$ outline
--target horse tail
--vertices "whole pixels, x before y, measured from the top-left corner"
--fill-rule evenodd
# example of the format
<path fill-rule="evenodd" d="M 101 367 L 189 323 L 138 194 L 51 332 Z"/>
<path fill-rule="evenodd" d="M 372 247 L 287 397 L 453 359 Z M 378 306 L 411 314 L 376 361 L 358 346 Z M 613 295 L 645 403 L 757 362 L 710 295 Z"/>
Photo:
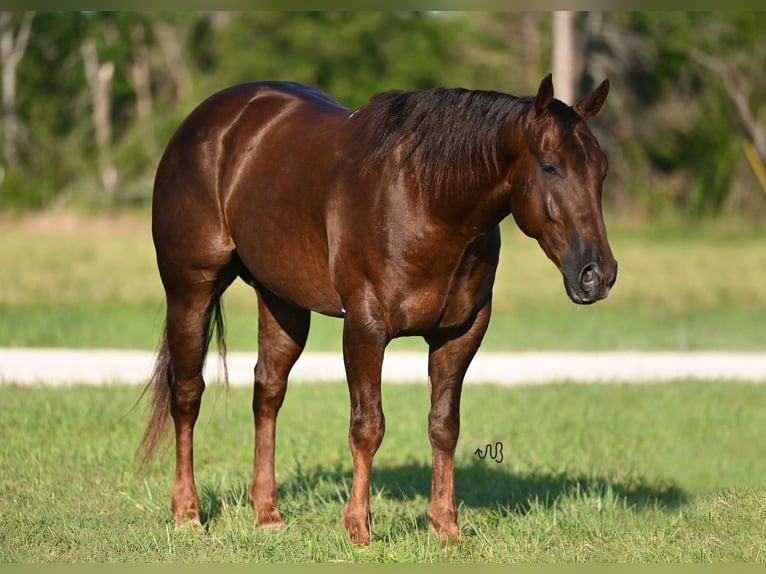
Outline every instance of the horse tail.
<path fill-rule="evenodd" d="M 169 443 L 171 396 L 171 390 L 174 384 L 174 374 L 168 342 L 167 329 L 167 323 L 164 324 L 157 354 L 151 375 L 138 400 L 140 402 L 146 394 L 150 393 L 150 409 L 149 420 L 139 447 L 139 457 L 142 467 L 146 467 L 162 445 L 165 451 Z M 229 380 L 226 358 L 227 350 L 225 336 L 225 323 L 222 305 L 220 298 L 215 301 L 212 310 L 211 319 L 205 339 L 204 352 L 206 356 L 211 338 L 215 335 L 223 370 L 225 387 L 228 392 Z"/>
<path fill-rule="evenodd" d="M 171 393 L 174 377 L 167 337 L 167 324 L 164 324 L 157 355 L 152 372 L 148 382 L 140 396 L 139 401 L 148 393 L 150 394 L 150 411 L 149 420 L 143 436 L 139 449 L 141 465 L 145 467 L 151 460 L 161 444 L 167 442 L 168 418 L 170 411 Z"/>

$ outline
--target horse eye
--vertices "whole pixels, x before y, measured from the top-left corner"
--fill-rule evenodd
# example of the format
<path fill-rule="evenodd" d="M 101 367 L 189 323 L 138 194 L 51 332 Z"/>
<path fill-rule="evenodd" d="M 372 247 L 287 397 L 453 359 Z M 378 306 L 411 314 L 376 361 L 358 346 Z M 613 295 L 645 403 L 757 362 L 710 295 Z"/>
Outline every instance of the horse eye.
<path fill-rule="evenodd" d="M 550 164 L 542 164 L 541 168 L 544 173 L 551 175 L 558 175 L 558 171 L 555 166 L 554 166 Z"/>

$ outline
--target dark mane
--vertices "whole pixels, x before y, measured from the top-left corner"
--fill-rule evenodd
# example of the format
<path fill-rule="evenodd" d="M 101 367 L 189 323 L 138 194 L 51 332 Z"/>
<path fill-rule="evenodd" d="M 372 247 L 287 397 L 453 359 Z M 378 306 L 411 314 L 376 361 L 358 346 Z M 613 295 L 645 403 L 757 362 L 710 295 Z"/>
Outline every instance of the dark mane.
<path fill-rule="evenodd" d="M 441 88 L 414 92 L 393 91 L 379 94 L 357 112 L 373 139 L 373 150 L 362 168 L 363 173 L 370 174 L 402 143 L 404 146 L 399 168 L 411 170 L 424 194 L 431 197 L 451 196 L 473 188 L 498 175 L 498 132 L 507 119 L 528 110 L 533 100 L 530 96 L 521 98 L 496 92 Z"/>

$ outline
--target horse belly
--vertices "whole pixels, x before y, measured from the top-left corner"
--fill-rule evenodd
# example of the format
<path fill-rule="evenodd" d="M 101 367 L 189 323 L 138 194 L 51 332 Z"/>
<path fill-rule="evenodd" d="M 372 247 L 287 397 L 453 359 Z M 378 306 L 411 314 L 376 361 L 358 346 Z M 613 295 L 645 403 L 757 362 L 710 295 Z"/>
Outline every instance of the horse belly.
<path fill-rule="evenodd" d="M 342 304 L 332 282 L 328 261 L 328 246 L 324 220 L 322 197 L 314 186 L 310 192 L 291 179 L 267 171 L 258 176 L 254 173 L 249 186 L 237 192 L 241 199 L 236 210 L 232 210 L 233 201 L 229 202 L 228 219 L 231 234 L 239 257 L 258 285 L 268 290 L 284 300 L 299 307 L 334 316 L 342 316 Z"/>
<path fill-rule="evenodd" d="M 259 287 L 266 289 L 285 301 L 302 308 L 333 316 L 342 316 L 341 301 L 333 286 L 327 262 L 327 246 L 320 233 L 300 221 L 283 221 L 275 212 L 265 209 L 256 217 L 249 218 L 246 229 L 233 229 L 232 234 L 239 257 Z"/>

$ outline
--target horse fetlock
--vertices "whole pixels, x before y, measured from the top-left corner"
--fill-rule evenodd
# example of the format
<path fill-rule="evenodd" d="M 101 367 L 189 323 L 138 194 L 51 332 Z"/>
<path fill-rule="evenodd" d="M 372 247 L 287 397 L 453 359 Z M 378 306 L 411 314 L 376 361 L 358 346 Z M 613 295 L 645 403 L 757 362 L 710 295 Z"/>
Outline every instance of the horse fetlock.
<path fill-rule="evenodd" d="M 443 550 L 448 548 L 450 545 L 457 546 L 463 541 L 457 523 L 442 525 L 438 528 L 432 524 L 433 531 L 439 536 L 440 546 Z"/>
<path fill-rule="evenodd" d="M 284 524 L 282 517 L 278 509 L 278 496 L 276 486 L 272 481 L 262 481 L 256 480 L 250 488 L 249 499 L 252 507 L 254 511 L 257 525 L 265 527 L 280 526 Z"/>

